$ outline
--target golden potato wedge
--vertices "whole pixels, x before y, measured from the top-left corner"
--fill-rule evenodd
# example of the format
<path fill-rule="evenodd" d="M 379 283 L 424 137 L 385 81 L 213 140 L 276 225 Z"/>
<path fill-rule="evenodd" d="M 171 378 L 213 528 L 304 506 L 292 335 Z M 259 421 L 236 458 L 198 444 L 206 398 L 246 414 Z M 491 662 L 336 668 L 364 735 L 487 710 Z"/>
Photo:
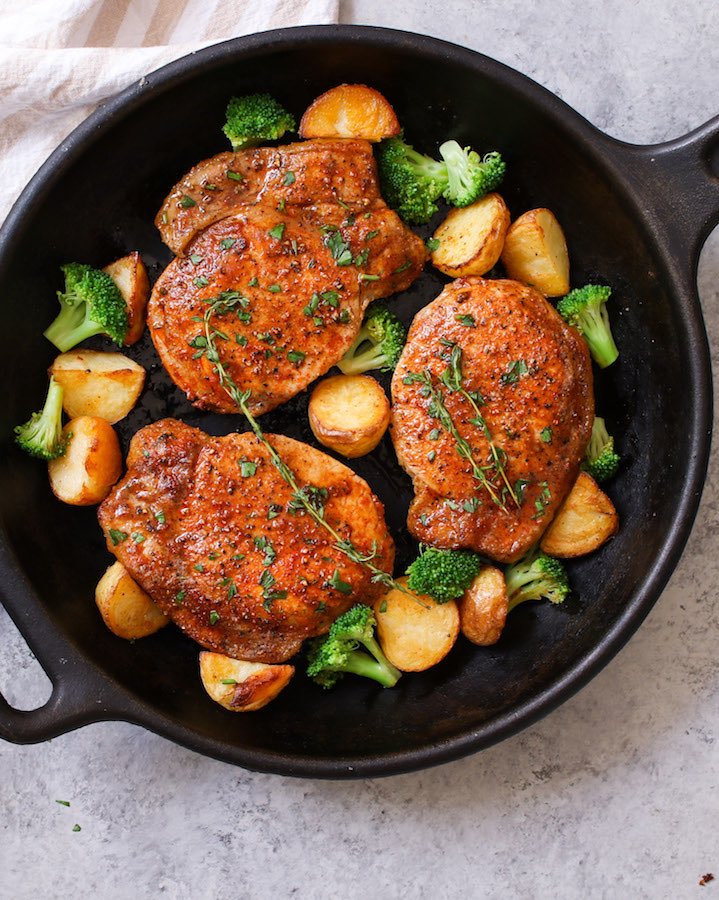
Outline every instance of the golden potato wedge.
<path fill-rule="evenodd" d="M 146 309 L 150 293 L 150 286 L 146 268 L 138 252 L 134 252 L 119 259 L 105 267 L 104 271 L 112 277 L 124 299 L 128 315 L 129 325 L 128 331 L 124 342 L 126 346 L 133 344 L 139 340 L 144 330 Z"/>
<path fill-rule="evenodd" d="M 80 349 L 60 354 L 49 369 L 49 373 L 64 388 L 63 407 L 70 419 L 81 416 L 95 416 L 105 419 L 113 424 L 126 416 L 134 406 L 143 388 L 145 380 L 145 369 L 119 352 L 106 352 Z"/>
<path fill-rule="evenodd" d="M 488 646 L 497 642 L 503 630 L 508 612 L 508 597 L 504 575 L 500 570 L 492 566 L 487 566 L 482 568 L 466 592 L 458 601 L 461 632 L 472 642 L 481 646 Z"/>
<path fill-rule="evenodd" d="M 564 558 L 578 557 L 592 552 L 601 546 L 619 530 L 619 519 L 612 501 L 599 487 L 592 477 L 584 472 L 580 472 L 576 482 L 540 542 L 541 549 L 549 555 Z"/>
<path fill-rule="evenodd" d="M 49 461 L 48 470 L 52 491 L 59 500 L 72 505 L 92 505 L 102 501 L 120 476 L 123 467 L 119 442 L 116 433 L 107 420 L 92 416 L 81 416 L 70 421 L 63 427 L 63 436 L 69 438 L 65 455 Z"/>
<path fill-rule="evenodd" d="M 362 84 L 342 84 L 318 96 L 304 113 L 299 126 L 299 135 L 303 138 L 361 138 L 372 142 L 398 135 L 401 129 L 396 115 L 391 105 L 383 95 L 375 89 Z"/>
<path fill-rule="evenodd" d="M 324 379 L 313 390 L 309 405 L 309 420 L 312 431 L 319 442 L 348 458 L 363 456 L 375 448 L 387 429 L 390 419 L 390 404 L 384 391 L 376 380 L 366 375 L 338 375 Z"/>
<path fill-rule="evenodd" d="M 549 297 L 564 296 L 569 290 L 569 260 L 566 242 L 562 229 L 553 213 L 544 207 L 526 212 L 512 223 L 507 233 L 501 258 L 509 277 L 534 287 Z"/>
<path fill-rule="evenodd" d="M 510 213 L 502 197 L 496 193 L 490 193 L 466 207 L 452 209 L 434 234 L 440 246 L 430 255 L 433 265 L 452 278 L 469 275 L 482 275 L 489 271 L 499 260 L 510 223 Z"/>
<path fill-rule="evenodd" d="M 420 604 L 412 596 L 394 588 L 376 601 L 374 607 L 377 624 L 377 638 L 388 660 L 401 671 L 423 671 L 437 664 L 449 653 L 457 638 L 460 626 L 460 617 L 456 602 L 452 600 L 441 605 L 429 596 L 419 595 Z M 403 577 L 396 580 L 406 587 L 407 579 Z"/>
<path fill-rule="evenodd" d="M 210 697 L 228 710 L 235 712 L 247 712 L 261 709 L 276 697 L 286 686 L 294 675 L 294 666 L 258 663 L 235 659 L 218 653 L 202 651 L 199 656 L 200 673 L 203 685 Z"/>
<path fill-rule="evenodd" d="M 95 594 L 96 604 L 107 627 L 117 636 L 129 640 L 145 637 L 164 627 L 170 620 L 159 609 L 152 600 L 132 578 L 120 561 L 116 561 L 106 571 L 98 583 Z"/>

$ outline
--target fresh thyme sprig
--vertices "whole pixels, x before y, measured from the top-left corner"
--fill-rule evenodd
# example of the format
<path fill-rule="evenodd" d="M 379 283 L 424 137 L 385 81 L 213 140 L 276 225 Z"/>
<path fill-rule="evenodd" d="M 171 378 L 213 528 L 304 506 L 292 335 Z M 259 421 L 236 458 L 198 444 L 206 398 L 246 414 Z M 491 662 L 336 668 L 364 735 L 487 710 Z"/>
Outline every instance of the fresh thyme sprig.
<path fill-rule="evenodd" d="M 408 594 L 412 593 L 388 573 L 376 566 L 372 561 L 378 556 L 375 542 L 369 554 L 363 555 L 351 541 L 342 537 L 325 518 L 322 490 L 310 484 L 300 488 L 294 473 L 267 439 L 247 406 L 252 391 L 240 391 L 221 360 L 215 342 L 217 337 L 225 339 L 224 335 L 211 325 L 213 317 L 231 312 L 239 306 L 244 306 L 242 297 L 236 292 L 225 292 L 214 298 L 207 298 L 208 306 L 203 316 L 205 346 L 203 355 L 213 365 L 221 386 L 246 418 L 254 434 L 267 450 L 272 463 L 292 491 L 291 506 L 296 510 L 303 509 L 313 520 L 330 534 L 334 541 L 334 548 L 353 562 L 362 566 L 370 571 L 372 583 L 380 583 L 389 589 L 396 589 Z"/>

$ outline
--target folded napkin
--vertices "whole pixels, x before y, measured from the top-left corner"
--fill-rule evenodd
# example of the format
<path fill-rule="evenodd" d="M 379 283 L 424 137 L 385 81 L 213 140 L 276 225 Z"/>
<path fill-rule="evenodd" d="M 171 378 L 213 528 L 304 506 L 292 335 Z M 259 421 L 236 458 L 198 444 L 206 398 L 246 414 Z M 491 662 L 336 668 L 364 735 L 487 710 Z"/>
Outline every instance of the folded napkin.
<path fill-rule="evenodd" d="M 25 0 L 10 10 L 0 10 L 0 224 L 30 177 L 67 134 L 88 115 L 96 105 L 154 69 L 203 46 L 237 36 L 292 25 L 331 23 L 337 21 L 338 0 L 147 0 Z"/>

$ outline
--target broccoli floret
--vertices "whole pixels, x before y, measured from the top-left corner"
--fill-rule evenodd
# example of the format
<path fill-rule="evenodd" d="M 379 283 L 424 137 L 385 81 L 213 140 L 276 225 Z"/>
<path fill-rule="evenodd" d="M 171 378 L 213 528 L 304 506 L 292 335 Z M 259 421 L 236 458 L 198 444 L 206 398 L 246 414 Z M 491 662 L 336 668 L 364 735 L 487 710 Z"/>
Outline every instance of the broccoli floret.
<path fill-rule="evenodd" d="M 107 273 L 84 264 L 72 263 L 62 267 L 65 279 L 65 292 L 58 292 L 61 310 L 59 314 L 43 334 L 61 351 L 65 352 L 89 337 L 100 334 L 108 335 L 116 344 L 124 344 L 129 326 L 128 314 L 123 297 L 114 281 Z"/>
<path fill-rule="evenodd" d="M 358 603 L 341 616 L 333 623 L 327 636 L 313 641 L 310 647 L 307 674 L 323 687 L 330 688 L 348 672 L 373 679 L 386 687 L 393 687 L 402 675 L 386 658 L 374 636 L 375 618 L 371 607 Z M 357 649 L 360 644 L 368 650 L 369 654 Z"/>
<path fill-rule="evenodd" d="M 508 612 L 523 601 L 545 598 L 556 604 L 561 603 L 570 592 L 566 571 L 562 563 L 555 558 L 534 550 L 523 558 L 506 569 L 505 578 L 508 596 Z"/>
<path fill-rule="evenodd" d="M 65 453 L 67 441 L 62 435 L 63 387 L 51 377 L 46 399 L 42 411 L 33 413 L 30 419 L 25 423 L 14 428 L 16 441 L 21 448 L 34 457 L 47 460 L 57 458 Z"/>
<path fill-rule="evenodd" d="M 473 552 L 465 550 L 444 550 L 433 548 L 426 548 L 420 555 L 407 569 L 408 583 L 410 590 L 419 594 L 427 594 L 440 603 L 444 603 L 463 595 L 479 572 L 483 564 L 482 557 Z"/>
<path fill-rule="evenodd" d="M 591 435 L 582 466 L 597 482 L 603 482 L 609 480 L 615 475 L 619 465 L 620 457 L 614 450 L 614 438 L 609 435 L 603 418 L 595 416 Z"/>
<path fill-rule="evenodd" d="M 286 132 L 295 130 L 295 119 L 270 94 L 262 93 L 230 98 L 226 113 L 226 123 L 223 130 L 235 151 L 280 138 Z"/>
<path fill-rule="evenodd" d="M 442 194 L 449 203 L 459 207 L 467 206 L 499 186 L 505 174 L 506 164 L 498 152 L 487 153 L 483 159 L 474 151 L 467 147 L 463 149 L 457 141 L 451 140 L 442 144 L 439 149 L 447 168 L 447 182 Z"/>
<path fill-rule="evenodd" d="M 372 370 L 390 371 L 394 369 L 401 355 L 407 336 L 407 330 L 397 316 L 377 301 L 369 307 L 363 324 L 354 342 L 337 365 L 344 374 L 359 374 Z"/>
<path fill-rule="evenodd" d="M 619 352 L 614 341 L 605 304 L 612 293 L 609 287 L 597 285 L 586 285 L 585 287 L 573 290 L 558 302 L 557 310 L 568 323 L 579 330 L 588 344 L 592 357 L 601 368 L 606 368 L 618 358 Z"/>
<path fill-rule="evenodd" d="M 411 224 L 422 224 L 428 221 L 437 210 L 437 202 L 447 184 L 447 168 L 445 162 L 440 162 L 415 150 L 400 136 L 383 140 L 377 147 L 378 169 L 383 197 L 390 207 L 396 210 L 402 219 Z"/>

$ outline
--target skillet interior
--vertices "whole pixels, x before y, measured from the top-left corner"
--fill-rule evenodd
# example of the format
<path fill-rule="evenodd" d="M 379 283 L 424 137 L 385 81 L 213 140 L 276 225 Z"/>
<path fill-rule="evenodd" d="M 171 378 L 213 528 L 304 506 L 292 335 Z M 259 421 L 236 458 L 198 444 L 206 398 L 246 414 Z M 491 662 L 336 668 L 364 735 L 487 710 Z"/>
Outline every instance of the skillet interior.
<path fill-rule="evenodd" d="M 191 77 L 178 78 L 163 90 L 148 89 L 143 104 L 117 117 L 113 126 L 87 137 L 84 152 L 26 213 L 1 264 L 0 512 L 9 544 L 56 625 L 88 660 L 135 695 L 158 719 L 160 731 L 169 733 L 212 753 L 261 768 L 328 775 L 339 762 L 380 771 L 408 768 L 490 742 L 492 723 L 536 699 L 597 647 L 638 595 L 673 533 L 688 458 L 692 451 L 691 342 L 690 313 L 674 301 L 669 275 L 652 236 L 600 157 L 602 152 L 584 139 L 592 130 L 555 102 L 542 107 L 505 69 L 478 56 L 448 56 L 399 41 L 396 46 L 327 35 L 323 41 L 249 51 L 233 60 L 222 54 Z M 104 628 L 92 600 L 95 583 L 110 561 L 93 510 L 60 505 L 50 494 L 44 466 L 24 457 L 11 443 L 12 427 L 39 405 L 45 389 L 45 369 L 55 354 L 41 332 L 55 314 L 60 264 L 73 259 L 100 264 L 139 248 L 156 278 L 170 258 L 151 222 L 169 186 L 195 162 L 226 148 L 220 129 L 225 102 L 230 94 L 267 89 L 298 115 L 319 92 L 340 81 L 367 82 L 385 93 L 395 107 L 409 140 L 431 152 L 447 136 L 486 150 L 500 148 L 509 165 L 502 193 L 514 215 L 535 205 L 552 207 L 567 232 L 574 285 L 597 279 L 614 285 L 611 313 L 621 361 L 597 379 L 597 406 L 618 438 L 625 465 L 610 489 L 623 523 L 618 537 L 599 553 L 571 565 L 570 577 L 579 595 L 558 608 L 542 604 L 514 612 L 497 647 L 478 649 L 461 640 L 444 663 L 427 673 L 403 678 L 396 689 L 384 692 L 351 679 L 327 694 L 299 675 L 279 699 L 258 715 L 233 717 L 207 699 L 197 675 L 197 647 L 173 628 L 130 645 Z M 170 414 L 217 434 L 245 427 L 240 418 L 209 415 L 193 409 L 168 380 L 147 335 L 129 354 L 148 368 L 148 385 L 137 408 L 118 427 L 124 446 L 138 427 Z M 386 439 L 377 452 L 352 464 L 382 498 L 398 548 L 398 572 L 416 552 L 403 524 L 411 489 Z M 312 443 L 304 395 L 262 419 L 263 427 Z M 443 277 L 429 270 L 410 290 L 393 301 L 405 321 L 441 291 Z"/>

